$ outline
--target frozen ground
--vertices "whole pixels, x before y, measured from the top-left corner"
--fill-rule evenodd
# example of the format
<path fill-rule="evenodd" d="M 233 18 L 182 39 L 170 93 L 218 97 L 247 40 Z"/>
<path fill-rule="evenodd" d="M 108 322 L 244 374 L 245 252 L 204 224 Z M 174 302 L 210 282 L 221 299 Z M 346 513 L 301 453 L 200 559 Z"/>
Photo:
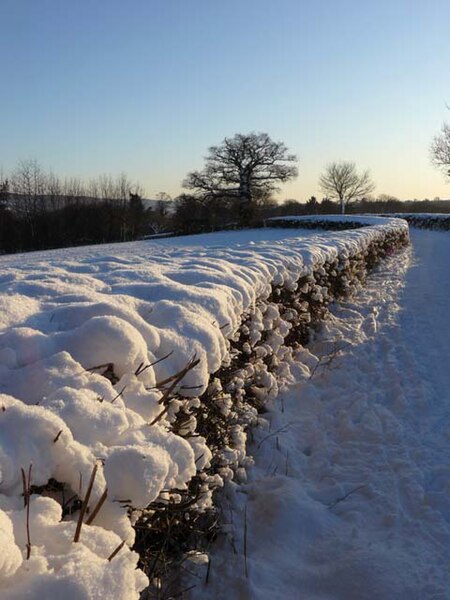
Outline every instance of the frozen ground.
<path fill-rule="evenodd" d="M 412 229 L 413 249 L 383 265 L 370 279 L 368 286 L 351 302 L 341 305 L 305 356 L 311 374 L 295 386 L 285 390 L 270 413 L 270 429 L 257 433 L 253 446 L 257 462 L 246 485 L 229 490 L 224 506 L 228 535 L 211 557 L 208 585 L 204 585 L 205 571 L 200 571 L 192 597 L 213 599 L 386 600 L 443 600 L 450 597 L 450 313 L 447 306 L 450 293 L 450 234 Z"/>

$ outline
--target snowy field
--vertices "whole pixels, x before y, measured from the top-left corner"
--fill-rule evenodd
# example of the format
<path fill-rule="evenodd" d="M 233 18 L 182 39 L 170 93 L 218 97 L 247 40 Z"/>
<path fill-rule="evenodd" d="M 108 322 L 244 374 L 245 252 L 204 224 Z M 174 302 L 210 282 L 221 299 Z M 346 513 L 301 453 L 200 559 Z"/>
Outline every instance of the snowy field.
<path fill-rule="evenodd" d="M 136 598 L 148 581 L 141 571 L 135 570 L 137 555 L 129 550 L 134 541 L 133 521 L 148 504 L 173 489 L 183 490 L 192 477 L 208 465 L 212 455 L 203 437 L 177 435 L 169 429 L 176 409 L 198 406 L 198 398 L 206 389 L 211 374 L 231 360 L 229 342 L 241 325 L 242 315 L 252 310 L 254 344 L 261 338 L 261 331 L 275 331 L 268 346 L 259 350 L 276 354 L 283 347 L 274 327 L 287 334 L 289 325 L 273 307 L 265 316 L 254 306 L 270 296 L 273 285 L 295 290 L 297 280 L 340 260 L 343 266 L 389 232 L 405 231 L 406 223 L 397 220 L 366 218 L 370 227 L 349 231 L 319 233 L 270 229 L 224 233 L 129 244 L 95 246 L 0 257 L 0 542 L 5 551 L 0 558 L 0 597 L 9 599 L 36 598 Z M 170 410 L 161 409 L 164 398 L 160 381 L 174 381 L 185 401 L 170 403 Z M 278 383 L 261 360 L 260 396 L 275 397 Z M 241 428 L 236 435 L 236 444 L 226 452 L 237 464 L 245 455 L 245 435 Z M 71 514 L 70 497 L 85 499 L 91 510 L 83 521 L 83 506 Z M 306 351 L 290 375 L 306 372 L 312 355 Z M 56 482 L 50 498 L 31 494 L 50 482 Z M 327 289 L 310 283 L 316 302 L 326 300 Z M 212 482 L 204 479 L 203 507 L 210 505 Z M 180 380 L 175 378 L 195 356 L 200 362 Z M 229 476 L 226 468 L 215 484 Z"/>
<path fill-rule="evenodd" d="M 411 229 L 412 249 L 382 265 L 369 279 L 367 286 L 351 301 L 336 307 L 304 359 L 310 370 L 303 379 L 280 394 L 271 412 L 269 429 L 257 432 L 252 448 L 257 460 L 247 485 L 229 491 L 224 503 L 228 534 L 212 557 L 208 585 L 204 585 L 205 571 L 199 572 L 192 598 L 213 598 L 326 600 L 443 600 L 450 597 L 450 315 L 447 304 L 450 293 L 450 235 L 446 233 Z"/>

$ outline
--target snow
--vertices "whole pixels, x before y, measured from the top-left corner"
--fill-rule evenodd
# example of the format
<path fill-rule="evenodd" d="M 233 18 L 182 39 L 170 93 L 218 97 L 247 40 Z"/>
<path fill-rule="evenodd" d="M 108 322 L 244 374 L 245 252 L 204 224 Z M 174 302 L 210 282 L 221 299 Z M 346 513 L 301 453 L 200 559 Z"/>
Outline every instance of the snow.
<path fill-rule="evenodd" d="M 1 466 L 1 489 L 7 495 L 19 495 L 22 491 L 21 468 L 26 468 L 33 462 L 33 483 L 38 486 L 46 484 L 51 477 L 69 483 L 74 491 L 78 486 L 80 474 L 87 482 L 95 460 L 91 450 L 74 440 L 71 432 L 64 421 L 51 411 L 39 406 L 30 406 L 10 396 L 0 394 L 1 428 L 0 448 Z M 58 441 L 54 441 L 59 434 Z"/>
<path fill-rule="evenodd" d="M 266 221 L 269 223 L 280 221 L 303 222 L 301 221 L 312 222 L 318 222 L 327 221 L 335 223 L 340 223 L 346 220 L 347 221 L 353 223 L 357 223 L 361 225 L 378 225 L 380 221 L 378 216 L 364 215 L 356 215 L 350 214 L 345 216 L 339 215 L 316 215 L 294 216 L 290 216 L 272 217 Z M 398 218 L 402 218 L 402 215 L 394 215 Z"/>
<path fill-rule="evenodd" d="M 84 598 L 137 599 L 147 580 L 136 568 L 137 556 L 129 549 L 135 538 L 128 511 L 142 509 L 168 489 L 183 489 L 198 469 L 208 466 L 212 453 L 201 436 L 187 440 L 170 432 L 171 412 L 161 414 L 161 394 L 154 385 L 180 372 L 194 356 L 200 361 L 177 385 L 182 395 L 194 403 L 209 384 L 210 374 L 231 359 L 229 341 L 237 332 L 244 314 L 252 309 L 251 340 L 256 340 L 280 318 L 275 306 L 262 315 L 254 305 L 268 298 L 274 284 L 295 290 L 297 280 L 339 256 L 342 260 L 364 251 L 372 241 L 384 238 L 385 233 L 408 229 L 404 220 L 360 217 L 367 227 L 350 231 L 320 233 L 266 229 L 165 239 L 157 241 L 87 247 L 0 257 L 1 326 L 0 343 L 0 535 L 11 554 L 0 563 L 0 593 L 7 599 L 55 597 Z M 106 499 L 93 524 L 83 526 L 80 542 L 72 541 L 78 512 L 61 520 L 62 495 L 85 497 L 94 464 L 97 468 L 90 501 L 91 510 L 106 491 Z M 27 472 L 32 464 L 32 485 L 42 486 L 52 479 L 64 484 L 64 492 L 56 491 L 53 498 L 30 497 L 31 557 L 26 561 L 26 510 L 23 505 L 21 469 Z M 266 401 L 277 397 L 278 383 L 262 364 L 248 367 L 257 385 L 253 391 Z M 260 346 L 260 352 L 279 352 L 290 324 L 284 323 Z M 237 427 L 228 459 L 245 464 L 245 433 Z M 231 470 L 225 466 L 217 478 L 216 486 L 232 476 Z M 245 372 L 233 391 L 238 398 L 243 391 Z M 106 559 L 123 540 L 126 544 L 111 562 Z M 211 503 L 211 494 L 202 497 L 202 508 Z M 318 300 L 327 291 L 317 290 Z M 227 411 L 225 394 L 222 410 Z"/>
<path fill-rule="evenodd" d="M 432 220 L 437 219 L 450 219 L 450 213 L 398 213 L 394 216 L 400 218 L 415 217 L 419 217 L 422 219 Z M 390 216 L 392 215 L 387 215 Z"/>
<path fill-rule="evenodd" d="M 69 600 L 115 598 L 138 598 L 137 590 L 144 588 L 148 580 L 141 571 L 136 569 L 138 555 L 128 550 L 122 549 L 110 562 L 108 558 L 121 542 L 118 536 L 99 527 L 91 526 L 83 529 L 82 542 L 72 543 L 76 523 L 70 522 L 61 522 L 61 506 L 50 498 L 32 497 L 30 509 L 30 527 L 33 537 L 33 551 L 30 560 L 17 561 L 17 550 L 9 556 L 9 565 L 16 559 L 13 572 L 0 580 L 0 593 L 3 600 L 39 600 L 43 598 L 56 599 L 63 598 Z M 26 545 L 23 509 L 6 510 L 13 525 L 17 548 Z"/>
<path fill-rule="evenodd" d="M 380 266 L 357 296 L 333 308 L 333 318 L 326 321 L 311 345 L 303 351 L 303 377 L 298 374 L 296 383 L 282 390 L 269 412 L 270 428 L 256 432 L 252 450 L 257 463 L 248 473 L 248 484 L 227 484 L 223 504 L 226 533 L 211 557 L 208 582 L 205 586 L 206 566 L 198 568 L 191 597 L 223 599 L 233 597 L 259 599 L 287 598 L 376 600 L 390 598 L 426 600 L 447 598 L 450 587 L 449 563 L 450 557 L 450 411 L 449 407 L 450 371 L 450 317 L 448 312 L 450 239 L 449 233 L 421 230 L 411 230 L 413 248 Z"/>
<path fill-rule="evenodd" d="M 391 216 L 403 218 L 413 227 L 441 230 L 450 230 L 450 214 L 446 213 L 403 213 L 405 214 L 389 215 Z"/>

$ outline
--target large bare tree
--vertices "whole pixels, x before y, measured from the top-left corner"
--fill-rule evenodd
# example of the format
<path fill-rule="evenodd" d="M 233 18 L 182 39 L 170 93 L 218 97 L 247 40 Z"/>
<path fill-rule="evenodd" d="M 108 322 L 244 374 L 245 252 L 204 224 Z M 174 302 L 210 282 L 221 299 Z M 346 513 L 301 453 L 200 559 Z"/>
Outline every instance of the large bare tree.
<path fill-rule="evenodd" d="M 341 213 L 345 214 L 346 206 L 353 200 L 359 199 L 370 194 L 376 188 L 372 181 L 368 170 L 358 174 L 355 163 L 346 161 L 332 162 L 326 167 L 324 173 L 320 176 L 319 183 L 321 190 L 328 196 L 339 200 L 341 208 Z"/>
<path fill-rule="evenodd" d="M 237 197 L 239 202 L 240 221 L 245 225 L 249 222 L 253 208 L 258 198 L 264 197 L 276 190 L 279 183 L 285 182 L 297 176 L 298 172 L 295 165 L 297 158 L 294 154 L 290 154 L 284 143 L 273 141 L 267 133 L 251 133 L 249 134 L 237 134 L 231 138 L 225 138 L 220 145 L 210 147 L 205 160 L 205 167 L 200 171 L 190 172 L 183 183 L 184 187 L 195 191 L 200 195 L 208 197 Z"/>
<path fill-rule="evenodd" d="M 431 155 L 433 164 L 442 170 L 449 179 L 450 177 L 450 124 L 444 123 L 442 126 L 440 134 L 435 136 L 431 145 Z"/>

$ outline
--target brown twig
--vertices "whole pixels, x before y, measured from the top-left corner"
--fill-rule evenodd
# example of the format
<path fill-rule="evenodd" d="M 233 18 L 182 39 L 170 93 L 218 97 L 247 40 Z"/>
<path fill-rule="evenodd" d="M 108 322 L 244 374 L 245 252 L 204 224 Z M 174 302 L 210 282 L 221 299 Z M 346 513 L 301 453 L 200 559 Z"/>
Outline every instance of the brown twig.
<path fill-rule="evenodd" d="M 172 378 L 173 379 L 172 383 L 169 388 L 166 389 L 163 395 L 158 402 L 159 404 L 163 404 L 170 395 L 177 385 L 185 376 L 188 372 L 194 368 L 199 364 L 200 360 L 196 358 L 195 354 L 192 359 L 188 363 L 181 371 Z"/>
<path fill-rule="evenodd" d="M 135 376 L 138 376 L 139 375 L 144 364 L 144 362 L 141 362 L 138 366 L 135 372 L 134 373 Z"/>
<path fill-rule="evenodd" d="M 28 479 L 23 468 L 21 468 L 23 488 L 24 488 L 24 505 L 26 508 L 26 525 L 27 541 L 26 546 L 27 552 L 26 559 L 29 560 L 31 553 L 30 525 L 30 507 L 31 485 L 31 479 L 32 463 L 30 463 L 28 474 Z"/>
<path fill-rule="evenodd" d="M 148 389 L 155 389 L 162 388 L 169 383 L 175 381 L 175 385 L 185 376 L 188 371 L 196 366 L 200 361 L 200 359 L 196 359 L 196 355 L 189 361 L 189 362 L 182 370 L 175 374 L 161 381 L 157 382 L 153 387 Z M 176 386 L 172 385 L 168 388 L 170 394 L 171 389 Z M 162 403 L 162 400 L 159 402 Z"/>
<path fill-rule="evenodd" d="M 170 597 L 174 600 L 177 598 L 180 598 L 189 591 L 193 590 L 196 586 L 197 588 L 196 584 L 194 584 L 174 594 L 170 594 L 172 595 Z"/>
<path fill-rule="evenodd" d="M 125 540 L 124 540 L 117 546 L 115 550 L 111 553 L 107 559 L 110 563 L 111 562 L 113 558 L 117 555 L 124 546 L 125 544 Z"/>
<path fill-rule="evenodd" d="M 159 359 L 158 359 L 152 363 L 149 364 L 144 367 L 144 363 L 141 363 L 138 368 L 135 372 L 136 377 L 140 375 L 146 370 L 156 365 L 169 357 L 173 354 L 174 350 L 172 350 L 166 355 Z"/>
<path fill-rule="evenodd" d="M 80 538 L 81 530 L 84 516 L 86 512 L 89 500 L 91 495 L 94 482 L 98 466 L 99 465 L 95 464 L 92 471 L 85 498 L 80 510 L 80 512 L 76 528 L 74 538 L 74 542 L 78 542 Z"/>
<path fill-rule="evenodd" d="M 191 369 L 193 369 L 200 361 L 200 359 L 196 359 L 195 354 L 190 362 L 176 375 L 170 387 L 166 389 L 164 393 L 158 402 L 160 404 L 164 403 L 168 399 L 170 395 L 177 385 Z M 170 405 L 168 403 L 164 408 L 149 424 L 151 427 L 155 424 L 166 414 L 168 410 Z"/>
<path fill-rule="evenodd" d="M 121 395 L 122 397 L 122 395 L 125 390 L 127 386 L 126 384 L 117 395 L 111 400 L 111 404 L 115 402 Z"/>
<path fill-rule="evenodd" d="M 292 423 L 290 422 L 265 436 L 259 443 L 257 447 L 259 449 L 264 442 L 268 439 L 272 437 L 277 435 L 277 434 L 285 432 L 290 426 Z"/>
<path fill-rule="evenodd" d="M 63 430 L 59 430 L 59 431 L 53 440 L 53 443 L 56 443 L 59 439 L 60 435 L 62 434 Z"/>
<path fill-rule="evenodd" d="M 21 468 L 22 482 L 23 490 L 24 504 L 24 508 L 26 508 L 28 499 L 28 492 L 27 485 L 26 476 L 25 472 L 23 468 Z"/>
<path fill-rule="evenodd" d="M 96 505 L 86 521 L 86 525 L 91 525 L 107 498 L 107 489 L 106 487 L 103 493 L 99 499 Z"/>
<path fill-rule="evenodd" d="M 330 352 L 320 357 L 319 359 L 311 371 L 309 378 L 310 381 L 314 376 L 319 367 L 330 367 L 333 362 L 339 355 L 342 351 L 351 346 L 349 343 L 340 345 L 341 339 L 339 339 L 334 341 L 333 348 Z"/>
<path fill-rule="evenodd" d="M 210 573 L 211 567 L 211 556 L 208 556 L 208 562 L 206 574 L 205 580 L 205 584 L 206 586 L 209 582 Z"/>
<path fill-rule="evenodd" d="M 367 487 L 367 484 L 363 484 L 354 488 L 344 495 L 344 496 L 340 497 L 328 505 L 328 508 L 331 509 L 333 508 L 341 502 L 345 500 L 351 495 L 356 492 L 365 487 Z"/>
<path fill-rule="evenodd" d="M 188 386 L 184 385 L 179 387 L 181 388 L 179 389 L 185 390 L 200 389 L 204 386 L 202 385 Z"/>
<path fill-rule="evenodd" d="M 245 573 L 245 577 L 248 578 L 248 574 L 247 555 L 247 536 L 248 532 L 247 519 L 247 505 L 245 505 L 244 512 L 244 559 Z"/>
<path fill-rule="evenodd" d="M 90 372 L 104 368 L 105 368 L 109 369 L 113 367 L 113 363 L 106 363 L 91 367 L 86 369 L 86 371 Z"/>

